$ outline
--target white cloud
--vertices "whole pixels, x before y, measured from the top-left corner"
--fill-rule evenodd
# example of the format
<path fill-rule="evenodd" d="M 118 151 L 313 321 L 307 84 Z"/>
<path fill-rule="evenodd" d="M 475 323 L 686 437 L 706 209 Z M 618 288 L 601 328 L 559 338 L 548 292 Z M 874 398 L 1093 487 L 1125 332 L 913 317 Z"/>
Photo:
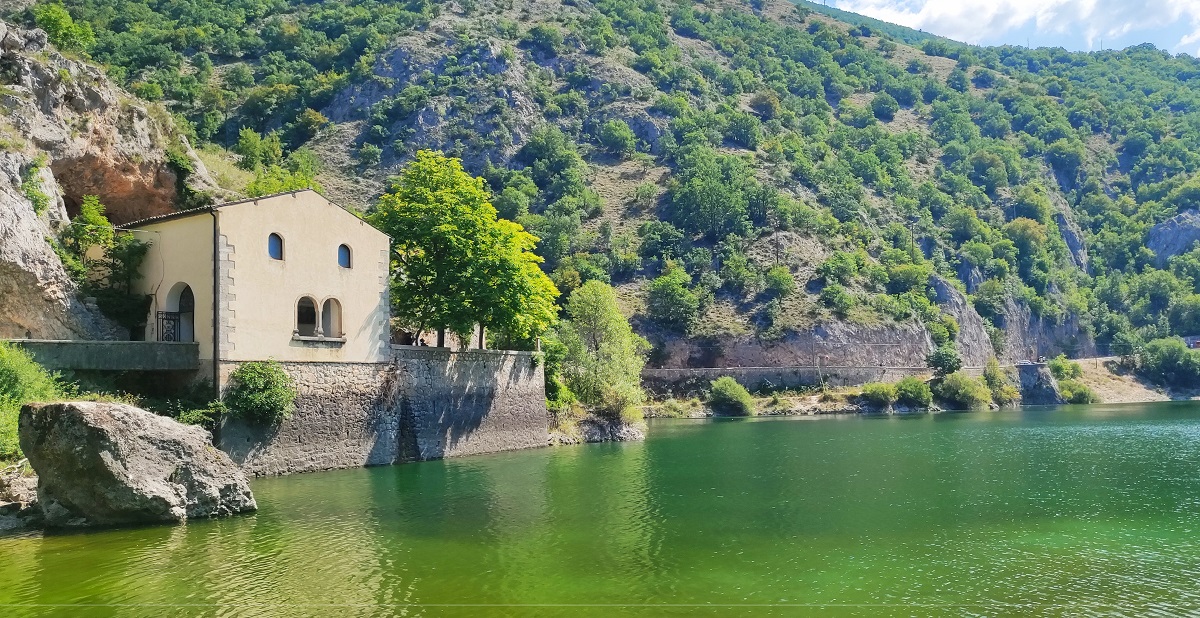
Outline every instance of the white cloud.
<path fill-rule="evenodd" d="M 1146 0 L 1138 1 L 1116 0 L 838 0 L 838 8 L 938 34 L 969 43 L 991 42 L 1003 39 L 1005 33 L 1029 27 L 1042 34 L 1062 34 L 1080 37 L 1091 47 L 1103 38 L 1113 39 L 1134 33 L 1167 29 L 1177 33 L 1172 40 L 1158 43 L 1176 51 L 1200 41 L 1200 0 Z"/>

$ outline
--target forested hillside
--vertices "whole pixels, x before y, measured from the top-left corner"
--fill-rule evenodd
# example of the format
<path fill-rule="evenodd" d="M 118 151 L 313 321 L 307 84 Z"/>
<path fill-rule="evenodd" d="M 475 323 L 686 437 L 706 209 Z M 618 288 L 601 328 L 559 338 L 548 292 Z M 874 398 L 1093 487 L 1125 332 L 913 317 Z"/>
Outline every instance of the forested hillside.
<path fill-rule="evenodd" d="M 537 235 L 545 269 L 565 293 L 594 278 L 613 283 L 641 333 L 658 346 L 651 362 L 666 365 L 808 363 L 820 341 L 833 363 L 920 363 L 934 347 L 956 348 L 969 364 L 1060 352 L 1124 354 L 1165 335 L 1200 333 L 1200 225 L 1188 217 L 1157 227 L 1200 201 L 1200 62 L 1145 46 L 1087 54 L 1052 49 L 976 48 L 866 20 L 852 25 L 779 0 L 680 2 L 645 0 L 460 0 L 456 2 L 361 0 L 65 0 L 62 5 L 37 4 L 8 18 L 45 28 L 60 47 L 91 57 L 138 96 L 164 104 L 199 145 L 207 164 L 227 187 L 254 195 L 316 183 L 337 201 L 368 210 L 391 176 L 422 147 L 443 150 L 486 179 L 502 216 L 518 221 Z"/>

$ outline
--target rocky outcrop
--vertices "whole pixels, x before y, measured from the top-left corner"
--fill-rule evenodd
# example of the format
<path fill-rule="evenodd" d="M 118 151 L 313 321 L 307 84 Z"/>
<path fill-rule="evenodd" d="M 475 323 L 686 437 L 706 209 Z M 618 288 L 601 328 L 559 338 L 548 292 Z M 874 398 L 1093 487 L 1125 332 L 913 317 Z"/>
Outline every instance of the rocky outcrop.
<path fill-rule="evenodd" d="M 188 177 L 192 191 L 217 191 L 203 166 L 184 141 L 170 133 L 169 118 L 160 123 L 150 111 L 111 84 L 97 67 L 64 57 L 48 46 L 44 31 L 22 30 L 0 21 L 0 239 L 0 338 L 94 339 L 123 338 L 124 333 L 102 317 L 94 306 L 77 297 L 77 287 L 64 269 L 49 240 L 58 236 L 84 195 L 99 195 L 114 223 L 174 210 L 178 193 L 178 178 L 167 161 L 166 148 L 172 144 L 191 157 L 195 171 Z"/>
<path fill-rule="evenodd" d="M 87 402 L 24 406 L 19 416 L 20 445 L 38 476 L 38 497 L 47 527 L 163 522 L 179 522 L 191 518 L 220 517 L 257 509 L 245 475 L 226 454 L 213 447 L 209 432 L 123 404 Z"/>
<path fill-rule="evenodd" d="M 588 415 L 576 422 L 567 425 L 551 429 L 548 442 L 552 445 L 570 445 L 588 443 L 644 441 L 646 437 L 646 427 L 643 423 L 632 424 L 619 419 L 610 419 L 594 415 Z"/>
<path fill-rule="evenodd" d="M 1026 405 L 1058 405 L 1066 402 L 1061 394 L 1056 379 L 1045 364 L 1016 365 L 1021 395 L 1021 404 Z"/>
<path fill-rule="evenodd" d="M 1074 358 L 1096 356 L 1096 342 L 1083 326 L 1078 316 L 1069 313 L 1057 322 L 1034 316 L 1028 304 L 1010 298 L 1006 302 L 1003 314 L 997 318 L 996 325 L 1003 329 L 1005 341 L 1000 361 L 1010 363 L 1042 357 L 1052 357 L 1062 353 Z"/>
<path fill-rule="evenodd" d="M 1200 212 L 1194 209 L 1189 209 L 1153 227 L 1147 236 L 1146 247 L 1150 249 L 1155 253 L 1157 266 L 1164 267 L 1170 258 L 1190 251 L 1200 239 Z"/>
<path fill-rule="evenodd" d="M 963 294 L 948 281 L 938 275 L 931 279 L 931 284 L 936 296 L 936 301 L 944 312 L 952 316 L 959 324 L 959 333 L 956 344 L 965 366 L 982 366 L 995 354 L 991 341 L 985 328 L 983 320 Z"/>

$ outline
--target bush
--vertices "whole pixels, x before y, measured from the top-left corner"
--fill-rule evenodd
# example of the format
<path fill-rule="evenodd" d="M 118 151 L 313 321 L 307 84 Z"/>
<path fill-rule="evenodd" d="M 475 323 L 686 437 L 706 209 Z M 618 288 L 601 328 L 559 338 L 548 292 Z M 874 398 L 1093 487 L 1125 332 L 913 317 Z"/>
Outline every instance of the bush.
<path fill-rule="evenodd" d="M 1064 353 L 1048 361 L 1049 368 L 1056 380 L 1067 380 L 1082 378 L 1082 368 L 1079 363 L 1067 359 Z"/>
<path fill-rule="evenodd" d="M 634 153 L 636 149 L 637 138 L 626 122 L 618 119 L 614 119 L 604 124 L 599 133 L 599 140 L 605 149 L 611 153 L 625 157 Z"/>
<path fill-rule="evenodd" d="M 647 310 L 651 319 L 666 327 L 685 333 L 689 330 L 699 316 L 700 300 L 688 287 L 691 279 L 682 268 L 674 267 L 650 283 L 647 299 Z"/>
<path fill-rule="evenodd" d="M 1021 397 L 1018 389 L 1010 383 L 1008 378 L 1001 369 L 997 360 L 993 357 L 987 363 L 983 376 L 984 382 L 992 394 L 992 400 L 998 405 L 1007 405 L 1015 402 Z"/>
<path fill-rule="evenodd" d="M 21 457 L 17 434 L 17 424 L 19 409 L 24 404 L 37 401 L 49 401 L 63 397 L 63 389 L 55 377 L 36 363 L 28 353 L 16 347 L 0 342 L 0 461 L 16 460 Z"/>
<path fill-rule="evenodd" d="M 797 286 L 794 278 L 790 270 L 785 266 L 779 265 L 769 269 L 765 275 L 765 286 L 767 291 L 774 296 L 780 298 L 786 298 L 795 292 Z"/>
<path fill-rule="evenodd" d="M 957 372 L 962 366 L 962 360 L 955 348 L 952 344 L 947 343 L 938 347 L 934 352 L 927 357 L 927 363 L 929 367 L 933 368 L 938 376 L 945 376 Z"/>
<path fill-rule="evenodd" d="M 725 376 L 712 381 L 709 396 L 710 405 L 716 413 L 731 416 L 750 416 L 754 414 L 754 402 L 749 392 L 739 383 L 731 377 Z"/>
<path fill-rule="evenodd" d="M 1076 404 L 1082 404 L 1101 403 L 1100 398 L 1087 386 L 1073 379 L 1064 379 L 1059 382 L 1059 388 L 1062 396 L 1067 403 Z"/>
<path fill-rule="evenodd" d="M 898 400 L 898 393 L 896 385 L 883 383 L 871 383 L 864 385 L 862 393 L 862 398 L 871 404 L 878 407 L 885 408 L 890 406 Z"/>
<path fill-rule="evenodd" d="M 927 383 L 915 377 L 907 377 L 896 383 L 896 397 L 898 402 L 909 407 L 920 408 L 927 408 L 932 402 L 932 391 Z"/>
<path fill-rule="evenodd" d="M 939 381 L 934 390 L 939 400 L 957 408 L 974 410 L 985 409 L 991 400 L 991 393 L 985 384 L 960 372 L 956 372 L 945 376 Z"/>
<path fill-rule="evenodd" d="M 231 384 L 225 392 L 224 403 L 231 415 L 261 425 L 274 425 L 289 417 L 292 411 L 296 393 L 291 379 L 277 361 L 249 362 L 237 368 L 231 375 Z"/>

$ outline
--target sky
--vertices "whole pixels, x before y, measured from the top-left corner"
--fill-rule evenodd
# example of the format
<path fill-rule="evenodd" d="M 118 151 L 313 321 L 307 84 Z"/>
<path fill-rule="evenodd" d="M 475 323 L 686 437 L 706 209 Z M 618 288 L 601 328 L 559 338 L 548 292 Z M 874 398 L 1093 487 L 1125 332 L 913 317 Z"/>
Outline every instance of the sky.
<path fill-rule="evenodd" d="M 963 42 L 982 45 L 1003 45 L 1060 46 L 1072 51 L 1092 51 L 1102 49 L 1117 49 L 1148 42 L 1171 52 L 1200 56 L 1200 0 L 827 0 L 831 6 L 940 35 Z"/>

